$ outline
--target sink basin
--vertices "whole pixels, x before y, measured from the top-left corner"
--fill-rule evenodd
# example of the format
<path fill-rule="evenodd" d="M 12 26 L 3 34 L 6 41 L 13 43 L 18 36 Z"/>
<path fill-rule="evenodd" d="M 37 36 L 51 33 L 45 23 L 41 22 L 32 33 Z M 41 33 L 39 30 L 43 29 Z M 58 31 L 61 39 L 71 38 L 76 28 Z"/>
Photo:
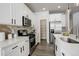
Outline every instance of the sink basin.
<path fill-rule="evenodd" d="M 79 43 L 79 42 L 76 41 L 70 38 L 68 38 L 67 41 L 69 43 Z"/>

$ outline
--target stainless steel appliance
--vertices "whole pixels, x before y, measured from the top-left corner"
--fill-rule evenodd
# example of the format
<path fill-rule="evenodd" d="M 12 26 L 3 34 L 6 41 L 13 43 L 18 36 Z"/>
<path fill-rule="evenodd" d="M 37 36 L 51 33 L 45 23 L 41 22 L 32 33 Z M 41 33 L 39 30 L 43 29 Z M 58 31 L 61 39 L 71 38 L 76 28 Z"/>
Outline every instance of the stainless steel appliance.
<path fill-rule="evenodd" d="M 30 27 L 31 25 L 31 20 L 30 19 L 25 17 L 26 16 L 22 16 L 22 22 L 23 26 Z"/>
<path fill-rule="evenodd" d="M 30 33 L 29 32 L 29 36 L 30 46 L 31 49 L 35 44 L 35 30 Z"/>
<path fill-rule="evenodd" d="M 18 36 L 29 36 L 30 46 L 31 49 L 34 45 L 35 43 L 35 30 L 33 30 L 30 32 L 27 31 L 29 30 L 18 30 Z"/>

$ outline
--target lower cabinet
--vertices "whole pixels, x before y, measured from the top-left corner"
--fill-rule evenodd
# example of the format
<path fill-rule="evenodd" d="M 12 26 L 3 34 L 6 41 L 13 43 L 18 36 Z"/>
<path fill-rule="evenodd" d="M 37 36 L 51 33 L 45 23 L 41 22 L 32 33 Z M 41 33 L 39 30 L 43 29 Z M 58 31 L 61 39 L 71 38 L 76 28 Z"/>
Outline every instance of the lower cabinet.
<path fill-rule="evenodd" d="M 0 49 L 1 56 L 28 56 L 29 54 L 29 40 L 27 40 L 20 42 L 6 47 Z"/>
<path fill-rule="evenodd" d="M 20 48 L 19 51 L 20 51 L 19 55 L 22 56 L 28 56 L 29 54 L 29 41 L 25 40 L 27 41 L 25 41 L 19 44 L 20 45 L 19 48 Z"/>
<path fill-rule="evenodd" d="M 30 42 L 26 41 L 24 42 L 23 51 L 24 49 L 23 53 L 25 57 L 26 56 L 29 54 L 29 43 Z"/>
<path fill-rule="evenodd" d="M 60 39 L 56 39 L 55 44 L 55 55 L 57 56 L 61 56 L 62 54 L 61 50 L 62 50 L 63 47 L 62 47 Z"/>
<path fill-rule="evenodd" d="M 0 55 L 5 56 L 15 56 L 19 55 L 19 50 L 18 52 L 19 48 L 19 45 L 18 44 L 14 44 L 9 46 L 8 46 L 1 49 L 2 54 Z"/>

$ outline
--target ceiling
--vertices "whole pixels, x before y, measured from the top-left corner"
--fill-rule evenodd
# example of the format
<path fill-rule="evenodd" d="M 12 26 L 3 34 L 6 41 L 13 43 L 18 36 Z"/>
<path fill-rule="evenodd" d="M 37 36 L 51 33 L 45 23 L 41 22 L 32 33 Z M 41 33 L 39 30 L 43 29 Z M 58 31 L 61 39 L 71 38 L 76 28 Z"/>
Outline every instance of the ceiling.
<path fill-rule="evenodd" d="M 44 11 L 49 11 L 50 13 L 55 12 L 63 12 L 67 10 L 69 4 L 69 8 L 76 11 L 79 10 L 79 6 L 75 6 L 77 5 L 74 3 L 25 3 L 33 12 L 37 12 Z M 43 8 L 46 8 L 46 10 L 43 10 Z M 57 7 L 60 6 L 60 8 Z"/>

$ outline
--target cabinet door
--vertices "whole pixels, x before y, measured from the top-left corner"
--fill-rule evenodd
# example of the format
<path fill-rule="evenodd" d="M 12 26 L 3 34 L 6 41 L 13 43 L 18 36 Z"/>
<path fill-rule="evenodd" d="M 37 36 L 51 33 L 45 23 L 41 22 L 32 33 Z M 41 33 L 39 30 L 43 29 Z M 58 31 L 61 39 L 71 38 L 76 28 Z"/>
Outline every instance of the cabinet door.
<path fill-rule="evenodd" d="M 2 55 L 7 56 L 18 56 L 19 54 L 19 49 L 18 44 L 15 44 L 2 48 L 2 53 L 3 51 Z"/>
<path fill-rule="evenodd" d="M 29 54 L 29 41 L 27 40 L 25 41 L 24 41 L 19 44 L 19 52 L 20 50 L 19 55 L 22 56 L 28 56 Z"/>
<path fill-rule="evenodd" d="M 25 4 L 21 3 L 14 3 L 12 4 L 13 10 L 12 8 L 13 12 L 12 10 L 13 16 L 14 21 L 15 19 L 14 24 L 15 25 L 22 26 L 22 18 L 24 10 L 22 9 L 24 9 L 23 6 Z"/>
<path fill-rule="evenodd" d="M 28 56 L 29 54 L 29 41 L 25 41 L 24 43 L 23 41 L 22 50 L 22 56 Z"/>
<path fill-rule="evenodd" d="M 12 49 L 12 53 L 9 54 L 9 56 L 19 56 L 19 50 L 18 52 L 19 48 L 20 47 L 16 47 L 18 48 Z"/>
<path fill-rule="evenodd" d="M 11 4 L 9 3 L 0 3 L 0 24 L 11 24 L 11 20 L 12 18 L 11 13 L 12 15 L 11 10 Z"/>
<path fill-rule="evenodd" d="M 19 45 L 19 56 L 23 56 L 24 54 L 23 50 L 24 42 L 20 42 Z"/>
<path fill-rule="evenodd" d="M 24 44 L 24 56 L 28 56 L 29 54 L 29 41 L 26 41 Z"/>

